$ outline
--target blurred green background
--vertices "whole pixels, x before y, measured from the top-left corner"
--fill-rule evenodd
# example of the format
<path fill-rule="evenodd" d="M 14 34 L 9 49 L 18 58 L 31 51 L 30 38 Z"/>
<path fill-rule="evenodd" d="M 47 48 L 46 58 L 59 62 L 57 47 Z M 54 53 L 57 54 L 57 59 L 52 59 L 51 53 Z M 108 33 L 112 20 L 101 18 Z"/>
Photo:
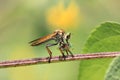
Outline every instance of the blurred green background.
<path fill-rule="evenodd" d="M 30 41 L 53 32 L 56 29 L 62 28 L 63 29 L 67 32 L 71 32 L 72 36 L 70 41 L 72 45 L 71 49 L 74 54 L 77 54 L 81 52 L 82 48 L 90 33 L 92 29 L 96 28 L 95 27 L 103 22 L 108 21 L 113 21 L 120 22 L 120 4 L 119 6 L 120 0 L 89 0 L 91 1 L 85 0 L 0 0 L 0 59 L 1 61 L 6 60 L 23 59 L 28 58 L 41 57 L 45 57 L 49 56 L 45 48 L 45 44 L 37 47 L 32 47 L 27 43 Z M 24 67 L 9 68 L 5 69 L 0 69 L 0 80 L 76 80 L 78 79 L 79 65 L 80 61 L 70 61 L 72 62 L 54 63 L 52 64 L 36 65 Z M 52 51 L 54 56 L 60 55 L 60 53 L 57 47 L 58 46 L 50 48 Z"/>

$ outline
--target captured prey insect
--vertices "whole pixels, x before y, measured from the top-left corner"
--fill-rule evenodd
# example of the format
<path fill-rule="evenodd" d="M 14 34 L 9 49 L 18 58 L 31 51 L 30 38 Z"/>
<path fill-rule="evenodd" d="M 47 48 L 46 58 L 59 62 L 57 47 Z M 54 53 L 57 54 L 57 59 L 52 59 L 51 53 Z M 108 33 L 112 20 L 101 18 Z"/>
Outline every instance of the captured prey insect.
<path fill-rule="evenodd" d="M 70 48 L 70 44 L 69 41 L 71 34 L 72 33 L 68 33 L 66 34 L 64 30 L 60 29 L 57 30 L 56 30 L 52 33 L 48 35 L 37 39 L 30 42 L 31 44 L 31 46 L 37 46 L 42 44 L 51 40 L 53 40 L 57 43 L 48 44 L 47 43 L 46 48 L 48 52 L 50 57 L 49 56 L 49 61 L 48 62 L 50 63 L 52 57 L 52 53 L 50 49 L 48 48 L 55 45 L 57 45 L 59 46 L 59 49 L 65 61 L 66 55 L 65 57 L 64 50 L 67 54 L 68 56 L 69 54 L 70 53 L 73 58 L 73 55 L 69 48 Z"/>

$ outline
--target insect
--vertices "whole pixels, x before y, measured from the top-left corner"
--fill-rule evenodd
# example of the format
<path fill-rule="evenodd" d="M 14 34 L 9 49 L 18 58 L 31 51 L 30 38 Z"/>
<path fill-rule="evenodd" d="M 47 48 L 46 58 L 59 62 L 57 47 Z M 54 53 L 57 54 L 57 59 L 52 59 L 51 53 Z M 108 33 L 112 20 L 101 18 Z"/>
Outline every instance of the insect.
<path fill-rule="evenodd" d="M 64 53 L 64 52 L 68 53 L 66 54 L 69 55 L 69 52 L 73 58 L 73 55 L 69 48 L 70 48 L 70 44 L 69 41 L 71 34 L 72 33 L 68 33 L 66 34 L 64 30 L 60 29 L 59 29 L 57 30 L 56 30 L 52 33 L 37 39 L 30 42 L 31 44 L 31 46 L 37 46 L 47 42 L 51 40 L 54 40 L 55 42 L 56 43 L 48 44 L 47 43 L 46 48 L 49 54 L 49 58 L 48 62 L 50 63 L 52 57 L 52 53 L 50 49 L 48 48 L 52 46 L 58 45 L 58 47 L 62 55 L 62 56 L 64 59 L 64 61 L 66 57 Z"/>

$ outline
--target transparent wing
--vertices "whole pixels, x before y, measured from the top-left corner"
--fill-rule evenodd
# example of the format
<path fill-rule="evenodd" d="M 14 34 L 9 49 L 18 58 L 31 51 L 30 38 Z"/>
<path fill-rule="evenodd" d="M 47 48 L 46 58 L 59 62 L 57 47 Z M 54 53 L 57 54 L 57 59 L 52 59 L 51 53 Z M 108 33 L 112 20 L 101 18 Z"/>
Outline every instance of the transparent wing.
<path fill-rule="evenodd" d="M 56 33 L 52 33 L 54 34 L 50 34 L 46 36 L 36 39 L 28 43 L 32 44 L 30 45 L 32 46 L 36 46 L 46 42 L 53 39 L 56 35 Z"/>

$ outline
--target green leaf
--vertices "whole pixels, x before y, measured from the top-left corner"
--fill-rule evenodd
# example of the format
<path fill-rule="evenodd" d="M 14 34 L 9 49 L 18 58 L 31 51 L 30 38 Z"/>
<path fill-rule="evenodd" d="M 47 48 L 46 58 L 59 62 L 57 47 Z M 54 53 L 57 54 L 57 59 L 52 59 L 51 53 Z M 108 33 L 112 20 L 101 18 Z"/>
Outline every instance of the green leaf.
<path fill-rule="evenodd" d="M 114 59 L 109 69 L 105 78 L 105 80 L 120 80 L 120 57 L 116 57 L 118 58 L 115 58 L 115 61 Z"/>
<path fill-rule="evenodd" d="M 120 51 L 120 41 L 119 43 L 120 39 L 120 24 L 109 22 L 107 22 L 102 24 L 94 30 L 87 41 L 84 47 L 82 52 L 85 53 L 100 52 L 105 52 Z M 79 80 L 103 80 L 104 78 L 104 76 L 109 65 L 112 59 L 113 58 L 106 58 L 102 59 L 95 59 L 82 61 L 80 62 L 79 73 Z"/>

